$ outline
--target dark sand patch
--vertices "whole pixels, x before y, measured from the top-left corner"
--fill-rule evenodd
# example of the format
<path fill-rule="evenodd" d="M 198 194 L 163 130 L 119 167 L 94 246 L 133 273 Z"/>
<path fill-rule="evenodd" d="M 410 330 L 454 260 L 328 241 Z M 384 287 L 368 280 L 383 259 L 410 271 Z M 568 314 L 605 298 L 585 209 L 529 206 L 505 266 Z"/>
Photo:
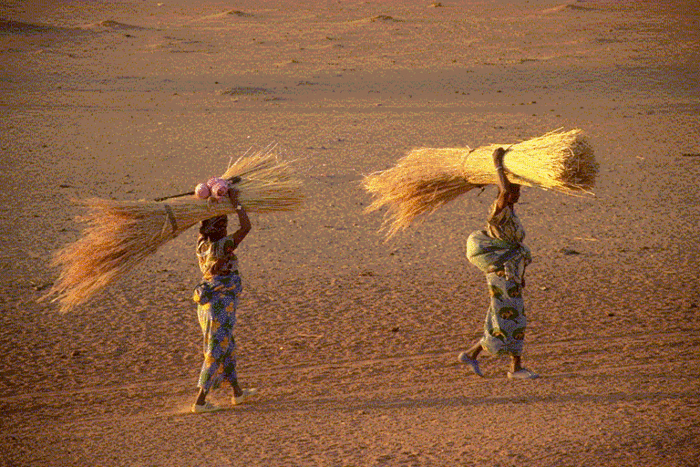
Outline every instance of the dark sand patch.
<path fill-rule="evenodd" d="M 256 96 L 267 95 L 271 93 L 271 91 L 265 88 L 259 87 L 240 86 L 236 86 L 225 90 L 221 92 L 222 95 L 241 96 Z"/>
<path fill-rule="evenodd" d="M 0 18 L 0 34 L 27 34 L 51 32 L 56 32 L 64 29 L 51 26 L 24 22 L 11 20 L 3 18 Z"/>

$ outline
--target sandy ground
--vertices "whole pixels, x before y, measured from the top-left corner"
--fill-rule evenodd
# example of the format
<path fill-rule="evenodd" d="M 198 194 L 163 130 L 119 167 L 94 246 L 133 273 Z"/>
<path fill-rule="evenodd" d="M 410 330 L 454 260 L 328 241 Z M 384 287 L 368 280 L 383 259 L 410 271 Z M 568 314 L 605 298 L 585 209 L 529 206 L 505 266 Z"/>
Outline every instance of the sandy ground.
<path fill-rule="evenodd" d="M 116 2 L 47 1 L 0 1 L 1 270 L 0 297 L 0 466 L 144 465 L 382 466 L 696 466 L 700 464 L 700 283 L 698 279 L 700 202 L 700 28 L 697 2 L 507 1 L 308 2 L 143 0 Z M 55 305 L 36 302 L 57 275 L 47 264 L 50 254 L 80 234 L 70 197 L 151 198 L 185 190 L 224 169 L 230 157 L 273 144 L 296 164 L 308 200 L 298 212 L 258 216 L 239 254 L 245 285 L 236 332 L 242 383 L 262 389 L 254 403 L 213 414 L 189 415 L 201 359 L 200 336 L 190 291 L 200 278 L 193 255 L 194 231 L 183 235 L 89 305 L 62 316 Z M 470 375 L 455 356 L 479 335 L 488 300 L 483 276 L 463 256 L 467 233 L 481 227 L 496 190 L 467 194 L 387 243 L 379 232 L 383 216 L 363 214 L 369 200 L 359 183 L 364 174 L 388 168 L 409 149 L 516 142 L 560 127 L 585 129 L 602 165 L 595 198 L 576 198 L 525 188 L 520 210 L 535 260 L 528 272 L 526 365 L 542 375 L 536 382 L 513 382 L 506 379 L 507 359 L 483 358 L 484 380 Z M 229 394 L 222 390 L 212 399 L 225 404 Z"/>

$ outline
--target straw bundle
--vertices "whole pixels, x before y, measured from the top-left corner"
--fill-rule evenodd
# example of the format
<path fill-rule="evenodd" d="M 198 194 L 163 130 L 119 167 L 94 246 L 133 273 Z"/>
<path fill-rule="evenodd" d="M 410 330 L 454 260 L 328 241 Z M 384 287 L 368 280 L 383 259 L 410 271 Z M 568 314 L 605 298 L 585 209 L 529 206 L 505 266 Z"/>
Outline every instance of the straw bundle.
<path fill-rule="evenodd" d="M 498 183 L 492 159 L 493 151 L 500 146 L 507 149 L 504 159 L 504 169 L 512 182 L 575 195 L 591 194 L 598 168 L 593 150 L 580 129 L 575 129 L 567 132 L 557 130 L 535 138 L 515 144 L 494 144 L 473 149 L 467 148 L 423 148 L 412 150 L 391 169 L 366 176 L 363 183 L 366 190 L 376 198 L 367 210 L 374 211 L 387 205 L 388 209 L 385 225 L 388 238 L 406 228 L 420 215 L 433 212 L 444 204 L 477 187 Z"/>
<path fill-rule="evenodd" d="M 98 292 L 126 274 L 163 245 L 203 220 L 219 215 L 233 213 L 235 208 L 228 199 L 217 202 L 212 199 L 203 200 L 191 196 L 166 202 L 146 201 L 116 201 L 100 199 L 77 200 L 73 202 L 86 208 L 86 214 L 77 219 L 88 224 L 80 238 L 62 249 L 54 256 L 53 265 L 60 268 L 59 278 L 44 298 L 60 301 L 62 313 L 87 301 Z M 222 178 L 240 177 L 240 181 L 235 185 L 239 192 L 239 202 L 250 212 L 260 213 L 292 210 L 301 203 L 300 182 L 294 178 L 289 164 L 278 162 L 274 154 L 267 152 L 242 157 L 229 166 Z"/>

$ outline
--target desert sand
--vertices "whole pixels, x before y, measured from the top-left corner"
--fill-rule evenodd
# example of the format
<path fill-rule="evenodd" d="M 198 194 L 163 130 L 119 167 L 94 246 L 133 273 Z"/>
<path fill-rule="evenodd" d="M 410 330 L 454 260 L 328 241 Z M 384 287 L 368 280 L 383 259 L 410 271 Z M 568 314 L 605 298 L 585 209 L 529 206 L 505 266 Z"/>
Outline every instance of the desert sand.
<path fill-rule="evenodd" d="M 5 466 L 374 466 L 700 466 L 700 192 L 700 9 L 696 1 L 597 1 L 528 0 L 333 2 L 130 0 L 119 2 L 52 2 L 0 1 L 1 268 L 0 297 L 0 465 Z M 81 233 L 71 198 L 149 199 L 183 191 L 225 170 L 230 158 L 275 144 L 282 158 L 294 160 L 307 200 L 297 212 L 253 216 L 253 230 L 238 252 L 244 281 L 236 333 L 241 383 L 261 389 L 252 403 L 213 414 L 191 415 L 201 358 L 201 336 L 190 292 L 200 278 L 194 254 L 195 230 L 178 237 L 130 275 L 85 306 L 60 315 L 57 304 L 36 302 L 56 278 L 50 255 Z M 488 298 L 483 275 L 465 259 L 465 242 L 469 232 L 482 228 L 496 188 L 466 194 L 387 242 L 381 232 L 382 215 L 363 212 L 371 201 L 360 185 L 363 175 L 388 168 L 411 148 L 470 146 L 521 141 L 557 128 L 583 128 L 594 147 L 601 167 L 595 197 L 572 197 L 527 187 L 518 208 L 534 258 L 525 295 L 529 321 L 523 363 L 542 377 L 531 382 L 506 379 L 507 358 L 482 358 L 483 379 L 469 373 L 455 357 L 481 334 Z M 226 406 L 230 393 L 222 388 L 212 399 Z"/>

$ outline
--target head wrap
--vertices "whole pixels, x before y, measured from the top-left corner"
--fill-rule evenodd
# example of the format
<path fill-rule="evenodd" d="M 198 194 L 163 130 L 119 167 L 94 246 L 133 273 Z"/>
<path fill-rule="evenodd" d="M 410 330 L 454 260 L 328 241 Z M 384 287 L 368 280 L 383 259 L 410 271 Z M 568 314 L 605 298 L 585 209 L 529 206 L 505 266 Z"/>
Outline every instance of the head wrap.
<path fill-rule="evenodd" d="M 217 232 L 222 228 L 221 224 L 223 220 L 224 227 L 227 226 L 227 220 L 228 220 L 226 215 L 222 215 L 201 221 L 200 232 L 202 235 L 209 236 Z"/>

